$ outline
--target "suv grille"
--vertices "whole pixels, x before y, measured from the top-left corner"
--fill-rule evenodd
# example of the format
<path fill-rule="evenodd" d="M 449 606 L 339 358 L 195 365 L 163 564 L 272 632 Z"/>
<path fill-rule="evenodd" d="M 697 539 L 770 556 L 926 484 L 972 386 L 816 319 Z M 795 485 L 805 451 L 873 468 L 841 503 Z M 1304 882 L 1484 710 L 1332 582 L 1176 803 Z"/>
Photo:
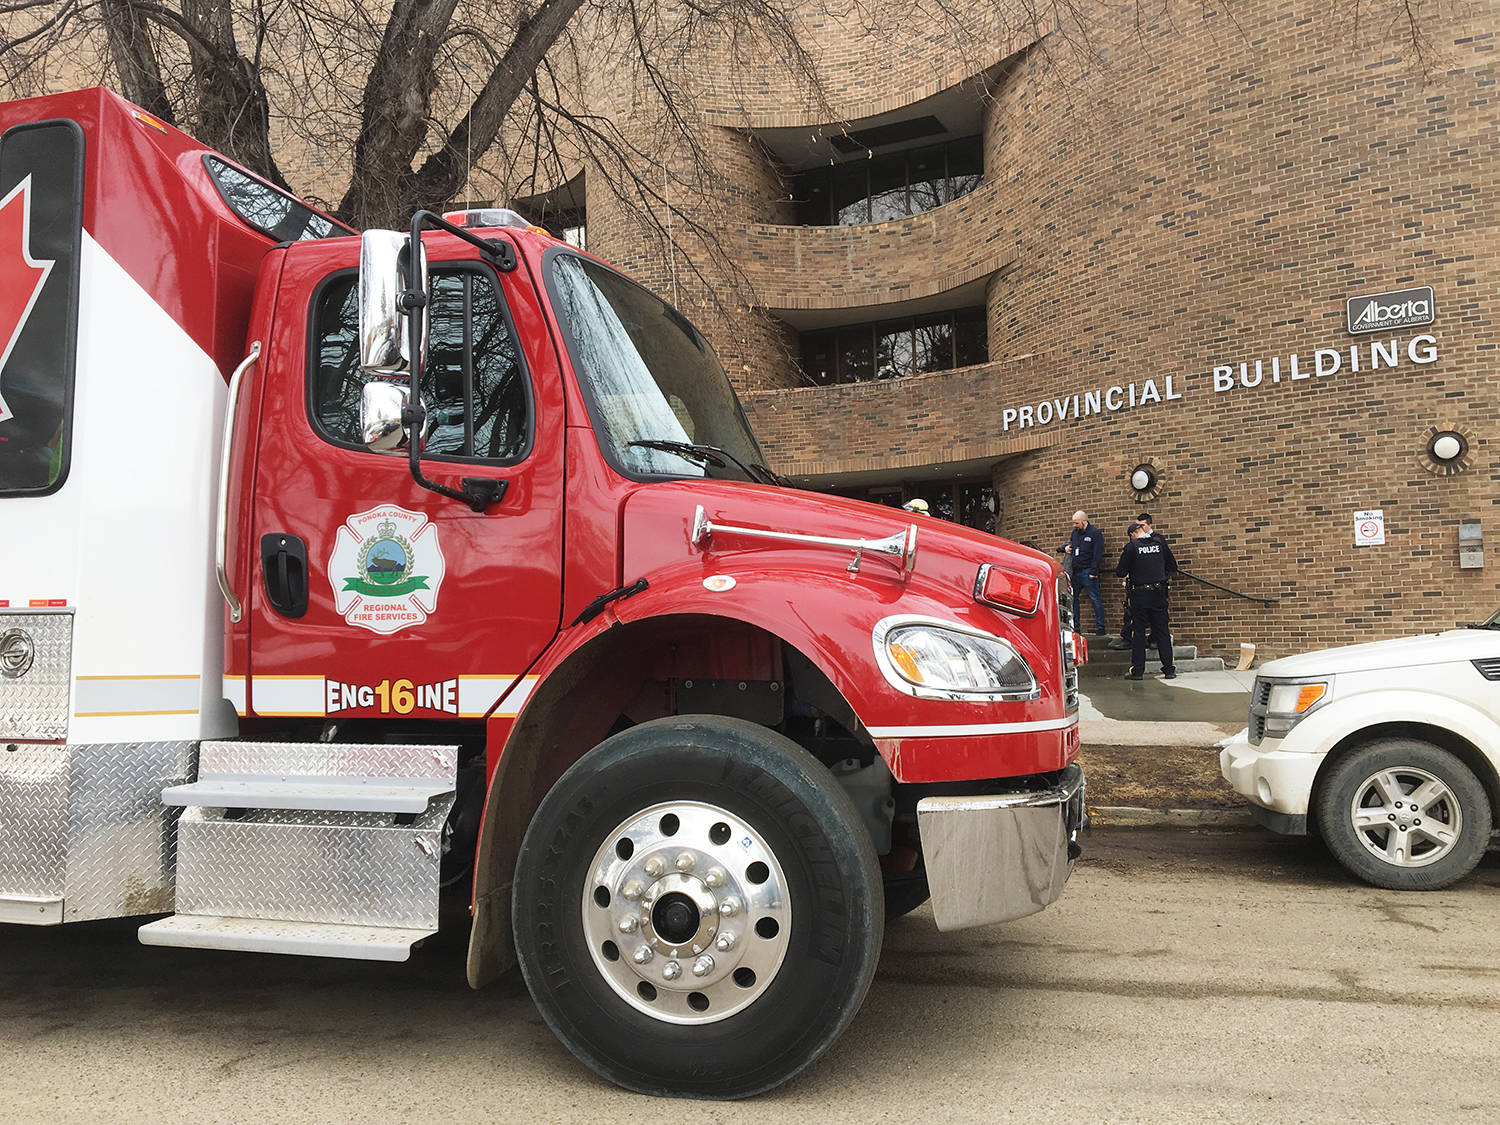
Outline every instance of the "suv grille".
<path fill-rule="evenodd" d="M 1251 745 L 1258 745 L 1264 737 L 1267 710 L 1272 687 L 1270 682 L 1257 677 L 1251 695 L 1251 702 L 1249 714 L 1249 731 L 1248 740 Z"/>

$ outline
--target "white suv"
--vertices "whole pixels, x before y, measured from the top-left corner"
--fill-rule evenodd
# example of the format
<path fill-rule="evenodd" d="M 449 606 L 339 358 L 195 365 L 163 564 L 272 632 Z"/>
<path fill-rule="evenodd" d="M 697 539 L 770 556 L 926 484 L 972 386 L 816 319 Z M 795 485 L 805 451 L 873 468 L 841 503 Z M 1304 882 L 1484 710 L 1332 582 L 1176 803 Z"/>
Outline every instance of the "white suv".
<path fill-rule="evenodd" d="M 1369 884 L 1396 889 L 1436 889 L 1451 884 L 1471 871 L 1488 847 L 1500 796 L 1500 614 L 1499 610 L 1484 623 L 1442 633 L 1327 650 L 1271 661 L 1259 669 L 1251 695 L 1250 726 L 1221 750 L 1221 772 L 1233 788 L 1254 803 L 1259 821 L 1275 831 L 1300 835 L 1313 828 L 1345 867 Z"/>

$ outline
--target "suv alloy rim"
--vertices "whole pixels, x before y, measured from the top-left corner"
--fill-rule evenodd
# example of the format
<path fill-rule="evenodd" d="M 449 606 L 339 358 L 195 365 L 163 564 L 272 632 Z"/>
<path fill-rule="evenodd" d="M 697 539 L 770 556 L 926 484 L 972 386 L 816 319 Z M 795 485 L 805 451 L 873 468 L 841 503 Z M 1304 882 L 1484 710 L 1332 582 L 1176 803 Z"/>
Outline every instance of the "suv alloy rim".
<path fill-rule="evenodd" d="M 1428 866 L 1452 852 L 1462 833 L 1462 811 L 1455 795 L 1446 782 L 1426 770 L 1408 766 L 1380 770 L 1357 786 L 1351 807 L 1351 823 L 1360 842 L 1373 856 L 1391 865 L 1408 868 Z"/>
<path fill-rule="evenodd" d="M 724 1019 L 752 1003 L 770 986 L 787 952 L 792 921 L 782 868 L 762 835 L 740 817 L 716 806 L 691 800 L 653 805 L 618 825 L 604 840 L 593 859 L 581 898 L 582 925 L 593 962 L 617 993 L 635 1009 L 667 1022 L 698 1025 Z"/>

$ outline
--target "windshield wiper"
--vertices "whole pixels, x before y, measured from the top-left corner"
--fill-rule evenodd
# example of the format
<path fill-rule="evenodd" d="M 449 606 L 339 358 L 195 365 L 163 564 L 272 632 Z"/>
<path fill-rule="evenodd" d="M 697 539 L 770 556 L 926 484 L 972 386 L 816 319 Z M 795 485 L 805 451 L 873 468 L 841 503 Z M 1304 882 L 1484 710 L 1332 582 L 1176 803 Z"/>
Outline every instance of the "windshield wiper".
<path fill-rule="evenodd" d="M 695 460 L 721 469 L 731 463 L 737 467 L 752 481 L 775 484 L 780 483 L 770 470 L 758 465 L 747 465 L 724 449 L 715 446 L 662 439 L 645 439 L 628 442 L 628 446 L 652 449 L 674 454 L 689 460 Z"/>

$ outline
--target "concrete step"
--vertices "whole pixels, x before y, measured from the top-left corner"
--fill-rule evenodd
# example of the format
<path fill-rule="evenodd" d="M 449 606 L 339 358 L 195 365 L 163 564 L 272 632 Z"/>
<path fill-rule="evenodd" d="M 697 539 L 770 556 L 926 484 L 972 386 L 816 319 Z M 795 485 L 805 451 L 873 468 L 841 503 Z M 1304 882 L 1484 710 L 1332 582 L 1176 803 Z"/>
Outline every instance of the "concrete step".
<path fill-rule="evenodd" d="M 1092 677 L 1111 678 L 1124 675 L 1129 667 L 1129 653 L 1124 654 L 1127 660 L 1099 664 L 1094 662 L 1091 653 L 1090 664 L 1083 669 L 1083 680 L 1085 695 L 1087 691 L 1087 682 Z M 1175 669 L 1179 672 L 1222 671 L 1226 668 L 1225 662 L 1218 657 L 1186 658 L 1177 657 L 1175 661 Z M 1159 674 L 1162 668 L 1159 659 L 1149 658 L 1146 663 L 1145 673 L 1149 675 Z"/>
<path fill-rule="evenodd" d="M 1108 664 L 1119 663 L 1128 664 L 1131 656 L 1130 649 L 1117 650 L 1108 648 L 1108 643 L 1115 636 L 1103 637 L 1089 635 L 1089 664 Z M 1174 660 L 1181 662 L 1198 658 L 1197 646 L 1190 645 L 1174 644 L 1173 649 Z M 1148 645 L 1148 655 L 1155 649 Z"/>

